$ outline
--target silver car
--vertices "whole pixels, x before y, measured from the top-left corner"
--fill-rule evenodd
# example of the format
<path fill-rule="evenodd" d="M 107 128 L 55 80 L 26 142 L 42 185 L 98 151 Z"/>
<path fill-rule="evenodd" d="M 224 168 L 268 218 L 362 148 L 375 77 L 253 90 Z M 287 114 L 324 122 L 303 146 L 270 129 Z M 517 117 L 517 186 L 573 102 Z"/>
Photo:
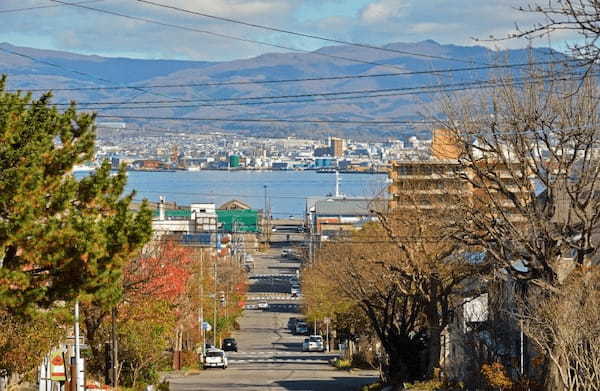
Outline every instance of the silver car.
<path fill-rule="evenodd" d="M 313 335 L 308 338 L 308 346 L 307 351 L 311 352 L 315 351 L 320 352 L 324 352 L 325 350 L 323 339 L 320 335 Z"/>

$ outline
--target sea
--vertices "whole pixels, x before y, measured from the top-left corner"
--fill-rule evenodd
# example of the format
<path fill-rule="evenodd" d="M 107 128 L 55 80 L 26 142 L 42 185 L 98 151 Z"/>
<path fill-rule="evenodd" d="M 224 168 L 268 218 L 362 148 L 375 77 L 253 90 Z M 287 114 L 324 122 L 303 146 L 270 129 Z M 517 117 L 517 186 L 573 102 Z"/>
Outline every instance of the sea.
<path fill-rule="evenodd" d="M 136 191 L 135 200 L 147 199 L 156 203 L 162 195 L 166 200 L 181 205 L 188 205 L 192 203 L 214 203 L 218 206 L 232 199 L 241 200 L 255 209 L 265 208 L 265 193 L 274 218 L 302 217 L 305 213 L 307 197 L 334 195 L 336 185 L 336 175 L 331 173 L 319 173 L 311 171 L 223 171 L 201 170 L 195 171 L 153 172 L 129 171 L 126 192 Z M 340 174 L 340 193 L 349 197 L 380 198 L 385 196 L 387 174 Z M 82 176 L 86 174 L 78 172 L 76 176 Z"/>

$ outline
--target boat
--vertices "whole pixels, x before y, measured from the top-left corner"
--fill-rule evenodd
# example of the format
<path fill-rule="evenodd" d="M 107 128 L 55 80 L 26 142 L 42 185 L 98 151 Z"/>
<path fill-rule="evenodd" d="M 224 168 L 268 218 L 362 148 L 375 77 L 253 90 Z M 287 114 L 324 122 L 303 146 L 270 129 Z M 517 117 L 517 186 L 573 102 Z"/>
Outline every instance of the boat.
<path fill-rule="evenodd" d="M 85 165 L 74 165 L 72 171 L 75 172 L 85 172 L 94 171 L 97 167 L 93 165 L 87 165 L 83 164 Z"/>
<path fill-rule="evenodd" d="M 315 171 L 318 173 L 334 174 L 338 171 L 336 169 L 330 168 L 322 168 Z"/>

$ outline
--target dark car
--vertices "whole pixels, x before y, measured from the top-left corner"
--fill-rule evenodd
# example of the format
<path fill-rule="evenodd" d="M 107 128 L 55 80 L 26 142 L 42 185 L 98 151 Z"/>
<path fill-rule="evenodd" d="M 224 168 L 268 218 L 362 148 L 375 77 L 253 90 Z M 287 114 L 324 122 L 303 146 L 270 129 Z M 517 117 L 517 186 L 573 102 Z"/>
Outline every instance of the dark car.
<path fill-rule="evenodd" d="M 227 338 L 223 340 L 222 346 L 222 350 L 225 351 L 232 351 L 237 352 L 238 350 L 238 348 L 236 340 L 233 338 Z"/>
<path fill-rule="evenodd" d="M 291 331 L 295 330 L 295 327 L 298 320 L 296 317 L 290 317 L 288 321 L 288 329 Z"/>

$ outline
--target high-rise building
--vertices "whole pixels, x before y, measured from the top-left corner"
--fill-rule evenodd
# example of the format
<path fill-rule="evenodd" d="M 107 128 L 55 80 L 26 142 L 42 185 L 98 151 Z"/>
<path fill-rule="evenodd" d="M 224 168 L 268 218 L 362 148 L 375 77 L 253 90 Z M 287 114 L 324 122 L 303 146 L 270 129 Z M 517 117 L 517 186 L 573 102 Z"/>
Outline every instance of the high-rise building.
<path fill-rule="evenodd" d="M 331 156 L 336 157 L 341 157 L 344 155 L 345 147 L 345 140 L 340 138 L 334 137 L 330 137 L 329 140 L 329 147 L 331 155 Z"/>
<path fill-rule="evenodd" d="M 461 205 L 469 205 L 474 208 L 490 209 L 491 204 L 504 206 L 506 214 L 511 214 L 511 220 L 517 221 L 523 218 L 515 208 L 512 201 L 495 189 L 496 185 L 489 183 L 482 187 L 482 178 L 477 176 L 476 171 L 488 172 L 501 183 L 503 187 L 514 193 L 519 198 L 525 202 L 529 202 L 524 188 L 517 185 L 521 180 L 519 172 L 510 163 L 492 160 L 484 160 L 477 166 L 467 166 L 459 161 L 462 150 L 456 135 L 449 130 L 443 129 L 433 131 L 433 138 L 431 148 L 431 159 L 421 161 L 393 161 L 389 173 L 390 185 L 388 189 L 391 197 L 390 204 L 391 209 L 416 209 L 433 211 L 447 211 Z"/>

